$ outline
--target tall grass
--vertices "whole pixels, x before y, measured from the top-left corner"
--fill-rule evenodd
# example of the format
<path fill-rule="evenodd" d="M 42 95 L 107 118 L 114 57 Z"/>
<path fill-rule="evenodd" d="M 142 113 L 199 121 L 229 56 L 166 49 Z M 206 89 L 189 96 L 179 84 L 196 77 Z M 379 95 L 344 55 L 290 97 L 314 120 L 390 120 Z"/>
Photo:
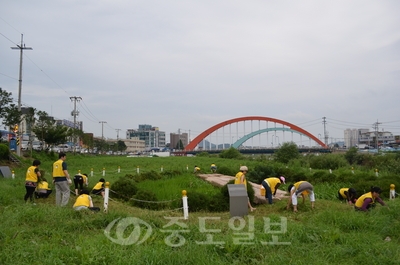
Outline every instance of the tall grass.
<path fill-rule="evenodd" d="M 286 210 L 286 200 L 278 201 L 271 205 L 258 205 L 256 210 L 241 220 L 230 218 L 229 209 L 222 213 L 199 212 L 189 212 L 189 220 L 182 220 L 182 209 L 166 209 L 158 211 L 143 210 L 118 201 L 110 201 L 108 213 L 76 212 L 72 210 L 73 197 L 67 208 L 56 207 L 53 194 L 49 199 L 36 200 L 36 205 L 24 204 L 24 173 L 29 162 L 27 160 L 23 168 L 15 168 L 16 179 L 0 179 L 0 264 L 182 264 L 347 264 L 397 264 L 400 259 L 400 200 L 387 201 L 388 207 L 378 206 L 370 212 L 364 213 L 354 211 L 352 207 L 340 202 L 336 199 L 337 189 L 349 183 L 322 183 L 314 185 L 317 198 L 316 207 L 313 211 L 307 198 L 306 204 L 299 203 L 299 213 Z M 91 184 L 101 175 L 102 167 L 106 168 L 106 179 L 112 183 L 125 174 L 135 174 L 138 165 L 142 171 L 161 171 L 161 165 L 166 170 L 178 170 L 184 173 L 155 181 L 145 181 L 138 183 L 141 189 L 149 189 L 156 193 L 159 199 L 168 199 L 180 196 L 182 188 L 187 190 L 190 197 L 191 186 L 207 194 L 219 191 L 190 173 L 195 164 L 207 172 L 211 163 L 223 166 L 238 168 L 241 163 L 246 163 L 251 169 L 258 162 L 233 160 L 221 160 L 213 158 L 151 158 L 89 157 L 68 155 L 67 160 L 71 175 L 77 171 L 90 172 L 91 167 L 95 168 L 95 176 Z M 134 243 L 125 245 L 112 242 L 119 236 L 123 239 L 131 238 Z M 49 173 L 53 161 L 44 157 L 42 167 Z M 141 220 L 143 224 L 138 226 L 132 223 L 123 230 L 124 221 Z M 138 240 L 142 239 L 151 228 L 151 235 L 141 244 L 135 244 L 135 234 Z M 94 198 L 94 205 L 102 207 L 102 200 L 98 196 Z M 165 230 L 173 230 L 183 236 L 167 238 L 172 233 Z M 167 226 L 174 217 L 182 224 Z M 277 236 L 278 241 L 286 244 L 268 244 L 273 241 L 273 236 Z M 284 225 L 280 220 L 287 220 L 287 229 L 281 230 Z M 123 170 L 130 171 L 117 173 L 118 166 Z M 183 237 L 185 241 L 182 245 L 178 246 Z M 190 168 L 186 173 L 186 164 Z M 122 231 L 119 235 L 118 225 Z"/>

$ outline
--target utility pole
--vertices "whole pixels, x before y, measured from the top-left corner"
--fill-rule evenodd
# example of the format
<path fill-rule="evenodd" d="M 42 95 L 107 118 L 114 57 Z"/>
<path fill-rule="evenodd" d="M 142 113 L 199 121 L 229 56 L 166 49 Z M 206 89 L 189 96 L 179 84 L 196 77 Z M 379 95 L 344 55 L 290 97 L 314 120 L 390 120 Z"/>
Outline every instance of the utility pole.
<path fill-rule="evenodd" d="M 377 122 L 373 124 L 373 128 L 375 129 L 375 147 L 379 152 L 379 145 L 378 147 L 379 142 L 378 138 L 379 130 L 379 124 L 382 124 L 378 122 L 378 119 Z"/>
<path fill-rule="evenodd" d="M 117 133 L 117 142 L 119 139 L 119 131 L 121 131 L 121 129 L 115 129 Z"/>
<path fill-rule="evenodd" d="M 324 142 L 327 148 L 328 144 L 328 132 L 326 130 L 326 122 L 327 124 L 326 119 L 326 117 L 321 118 L 323 119 L 323 122 L 322 122 L 324 125 Z"/>
<path fill-rule="evenodd" d="M 20 51 L 20 57 L 19 76 L 19 80 L 18 99 L 18 110 L 20 113 L 21 109 L 21 101 L 22 81 L 22 72 L 23 54 L 23 50 L 32 50 L 32 48 L 30 47 L 26 47 L 24 43 L 23 45 L 23 34 L 21 34 L 21 44 L 16 47 L 11 47 L 11 49 L 19 49 Z M 19 143 L 21 144 L 17 145 L 17 155 L 20 156 L 21 156 L 21 145 L 22 141 L 19 141 Z M 22 134 L 21 126 L 20 125 L 22 124 L 18 124 L 18 134 L 17 138 L 20 138 Z"/>
<path fill-rule="evenodd" d="M 180 139 L 181 141 L 180 137 L 181 139 L 180 133 L 180 129 L 178 129 L 178 150 L 181 150 Z"/>
<path fill-rule="evenodd" d="M 104 127 L 104 123 L 108 123 L 105 121 L 99 121 L 99 123 L 102 123 L 102 140 L 104 140 L 103 129 Z"/>
<path fill-rule="evenodd" d="M 74 130 L 76 130 L 76 118 L 79 114 L 79 113 L 76 109 L 76 102 L 80 100 L 82 100 L 82 98 L 80 97 L 72 96 L 74 97 L 70 97 L 70 100 L 74 102 L 74 111 L 71 113 L 74 118 Z M 74 137 L 74 154 L 76 150 L 76 135 L 72 136 Z"/>
<path fill-rule="evenodd" d="M 121 131 L 121 129 L 115 129 L 115 130 L 117 133 L 117 153 L 119 150 L 119 144 L 118 146 L 119 142 L 118 144 L 119 140 L 119 131 Z"/>

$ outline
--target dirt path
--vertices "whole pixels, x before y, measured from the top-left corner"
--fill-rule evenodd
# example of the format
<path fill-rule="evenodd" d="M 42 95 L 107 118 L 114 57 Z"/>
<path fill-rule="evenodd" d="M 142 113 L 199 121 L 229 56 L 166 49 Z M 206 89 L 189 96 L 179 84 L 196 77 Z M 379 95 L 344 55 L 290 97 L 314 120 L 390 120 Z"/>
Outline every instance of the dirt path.
<path fill-rule="evenodd" d="M 232 176 L 223 175 L 219 174 L 198 174 L 197 176 L 206 181 L 217 187 L 221 187 L 227 184 L 229 181 L 234 179 L 234 177 Z M 254 190 L 255 194 L 254 202 L 258 204 L 267 203 L 265 197 L 260 195 L 260 189 L 261 185 L 259 184 L 253 183 L 248 181 L 248 184 L 251 184 Z M 279 200 L 280 199 L 287 198 L 287 192 L 278 189 L 276 193 L 276 194 L 275 198 Z"/>

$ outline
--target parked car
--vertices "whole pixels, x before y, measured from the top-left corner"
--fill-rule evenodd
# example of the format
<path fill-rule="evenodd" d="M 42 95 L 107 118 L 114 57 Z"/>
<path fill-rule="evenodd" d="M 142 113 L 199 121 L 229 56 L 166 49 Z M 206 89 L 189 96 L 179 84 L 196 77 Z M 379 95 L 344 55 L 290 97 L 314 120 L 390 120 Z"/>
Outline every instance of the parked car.
<path fill-rule="evenodd" d="M 24 141 L 26 140 L 22 141 L 21 146 L 21 150 L 28 150 L 29 146 L 29 141 Z"/>
<path fill-rule="evenodd" d="M 32 144 L 32 149 L 35 150 L 39 151 L 43 150 L 42 143 L 38 141 L 33 141 Z"/>

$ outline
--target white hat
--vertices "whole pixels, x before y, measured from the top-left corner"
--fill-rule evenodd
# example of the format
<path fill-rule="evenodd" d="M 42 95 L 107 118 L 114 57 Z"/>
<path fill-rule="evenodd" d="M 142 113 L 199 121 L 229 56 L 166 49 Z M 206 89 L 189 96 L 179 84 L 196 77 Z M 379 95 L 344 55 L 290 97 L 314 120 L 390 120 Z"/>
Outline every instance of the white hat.
<path fill-rule="evenodd" d="M 248 171 L 248 170 L 247 166 L 241 166 L 240 169 L 240 171 Z"/>

